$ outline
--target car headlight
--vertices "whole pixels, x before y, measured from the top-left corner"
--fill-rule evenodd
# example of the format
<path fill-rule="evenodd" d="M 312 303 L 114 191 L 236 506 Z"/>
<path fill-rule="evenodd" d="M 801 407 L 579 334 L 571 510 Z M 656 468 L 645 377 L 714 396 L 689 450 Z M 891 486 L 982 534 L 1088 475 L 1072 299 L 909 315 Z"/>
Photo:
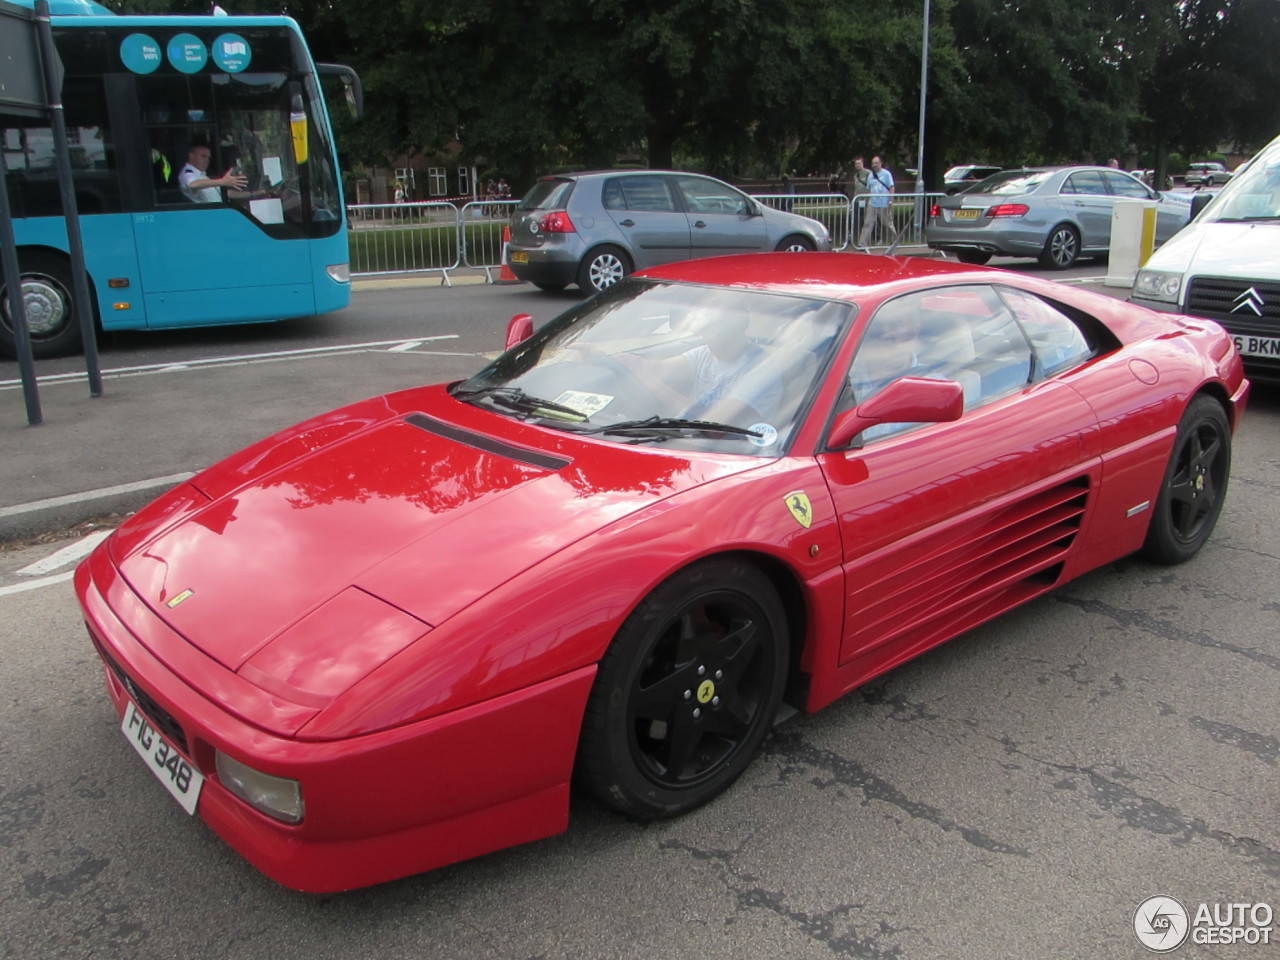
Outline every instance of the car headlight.
<path fill-rule="evenodd" d="M 231 792 L 259 811 L 284 823 L 297 824 L 303 819 L 304 807 L 300 782 L 271 775 L 256 770 L 231 758 L 220 751 L 216 751 L 216 769 L 220 782 Z"/>
<path fill-rule="evenodd" d="M 1134 287 L 1134 295 L 1140 298 L 1169 303 L 1178 303 L 1182 280 L 1182 274 L 1153 270 L 1139 270 Z"/>
<path fill-rule="evenodd" d="M 326 266 L 326 273 L 335 281 L 339 283 L 350 283 L 350 276 L 349 263 L 339 263 Z"/>

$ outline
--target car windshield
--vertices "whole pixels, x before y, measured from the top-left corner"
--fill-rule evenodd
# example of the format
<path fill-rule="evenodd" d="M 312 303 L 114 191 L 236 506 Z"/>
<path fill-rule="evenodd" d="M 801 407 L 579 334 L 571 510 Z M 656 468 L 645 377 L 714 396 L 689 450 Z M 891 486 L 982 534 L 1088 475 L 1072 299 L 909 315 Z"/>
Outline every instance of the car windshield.
<path fill-rule="evenodd" d="M 658 443 L 682 449 L 771 457 L 783 455 L 801 421 L 815 387 L 854 311 L 851 304 L 807 297 L 630 278 L 566 312 L 451 391 L 455 397 L 508 416 L 535 421 L 545 427 L 596 436 L 617 443 Z"/>
<path fill-rule="evenodd" d="M 993 174 L 970 188 L 965 192 L 975 194 L 1008 195 L 1023 195 L 1031 192 L 1049 176 L 1049 172 L 1040 170 L 1010 170 Z"/>
<path fill-rule="evenodd" d="M 1235 174 L 1219 195 L 1201 212 L 1200 219 L 1207 221 L 1280 221 L 1280 139 L 1276 139 L 1251 160 L 1245 169 Z"/>
<path fill-rule="evenodd" d="M 548 177 L 537 181 L 530 190 L 520 201 L 516 208 L 520 210 L 539 210 L 560 209 L 564 207 L 573 188 L 574 180 Z"/>

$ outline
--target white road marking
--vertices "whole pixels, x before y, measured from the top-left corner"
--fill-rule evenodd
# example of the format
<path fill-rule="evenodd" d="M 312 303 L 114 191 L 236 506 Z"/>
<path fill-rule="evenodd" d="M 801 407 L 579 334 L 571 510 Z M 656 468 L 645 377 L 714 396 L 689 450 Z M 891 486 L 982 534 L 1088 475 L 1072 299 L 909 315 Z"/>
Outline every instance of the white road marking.
<path fill-rule="evenodd" d="M 7 596 L 27 591 L 68 582 L 74 575 L 73 571 L 37 580 L 0 587 L 0 597 Z"/>
<path fill-rule="evenodd" d="M 233 366 L 265 361 L 312 357 L 391 349 L 409 350 L 416 346 L 430 342 L 460 339 L 458 334 L 418 338 L 336 345 L 252 354 L 194 359 L 180 362 L 169 361 L 161 363 L 109 369 L 101 372 L 104 378 L 118 377 L 192 370 L 215 366 Z M 38 376 L 38 384 L 52 384 L 82 380 L 86 375 L 82 372 Z M 20 379 L 0 380 L 0 390 L 21 388 L 22 383 Z"/>
<path fill-rule="evenodd" d="M 101 530 L 87 535 L 65 546 L 46 557 L 17 570 L 17 574 L 23 576 L 43 576 L 68 565 L 77 562 L 87 555 L 113 531 Z"/>
<path fill-rule="evenodd" d="M 185 472 L 146 480 L 137 481 L 99 489 L 0 508 L 0 519 L 37 510 L 57 507 L 124 493 L 129 493 L 155 487 L 169 488 L 194 476 L 193 472 Z"/>

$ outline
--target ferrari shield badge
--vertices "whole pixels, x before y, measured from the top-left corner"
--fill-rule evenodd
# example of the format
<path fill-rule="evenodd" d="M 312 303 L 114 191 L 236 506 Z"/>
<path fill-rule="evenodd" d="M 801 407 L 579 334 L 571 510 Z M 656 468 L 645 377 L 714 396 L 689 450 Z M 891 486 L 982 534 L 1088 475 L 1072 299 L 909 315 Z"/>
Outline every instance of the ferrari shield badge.
<path fill-rule="evenodd" d="M 811 504 L 807 495 L 802 491 L 794 491 L 785 495 L 784 500 L 789 511 L 795 520 L 807 529 L 811 526 L 812 520 Z"/>

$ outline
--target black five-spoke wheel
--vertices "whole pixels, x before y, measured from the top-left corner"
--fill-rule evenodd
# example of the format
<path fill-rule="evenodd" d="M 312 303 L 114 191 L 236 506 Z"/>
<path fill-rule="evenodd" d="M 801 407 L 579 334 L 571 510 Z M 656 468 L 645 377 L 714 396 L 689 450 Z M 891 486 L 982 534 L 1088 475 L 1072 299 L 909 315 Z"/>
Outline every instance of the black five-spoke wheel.
<path fill-rule="evenodd" d="M 739 559 L 716 559 L 699 564 L 671 577 L 646 598 L 623 625 L 603 661 L 587 709 L 579 754 L 578 778 L 595 796 L 621 811 L 643 818 L 676 814 L 705 803 L 726 788 L 745 769 L 773 723 L 786 678 L 788 644 L 785 617 L 772 585 L 753 565 Z"/>
<path fill-rule="evenodd" d="M 1227 417 L 1220 403 L 1202 394 L 1194 399 L 1183 415 L 1143 551 L 1148 558 L 1163 563 L 1181 563 L 1194 556 L 1211 534 L 1221 511 L 1228 484 L 1231 454 L 1231 433 Z"/>

